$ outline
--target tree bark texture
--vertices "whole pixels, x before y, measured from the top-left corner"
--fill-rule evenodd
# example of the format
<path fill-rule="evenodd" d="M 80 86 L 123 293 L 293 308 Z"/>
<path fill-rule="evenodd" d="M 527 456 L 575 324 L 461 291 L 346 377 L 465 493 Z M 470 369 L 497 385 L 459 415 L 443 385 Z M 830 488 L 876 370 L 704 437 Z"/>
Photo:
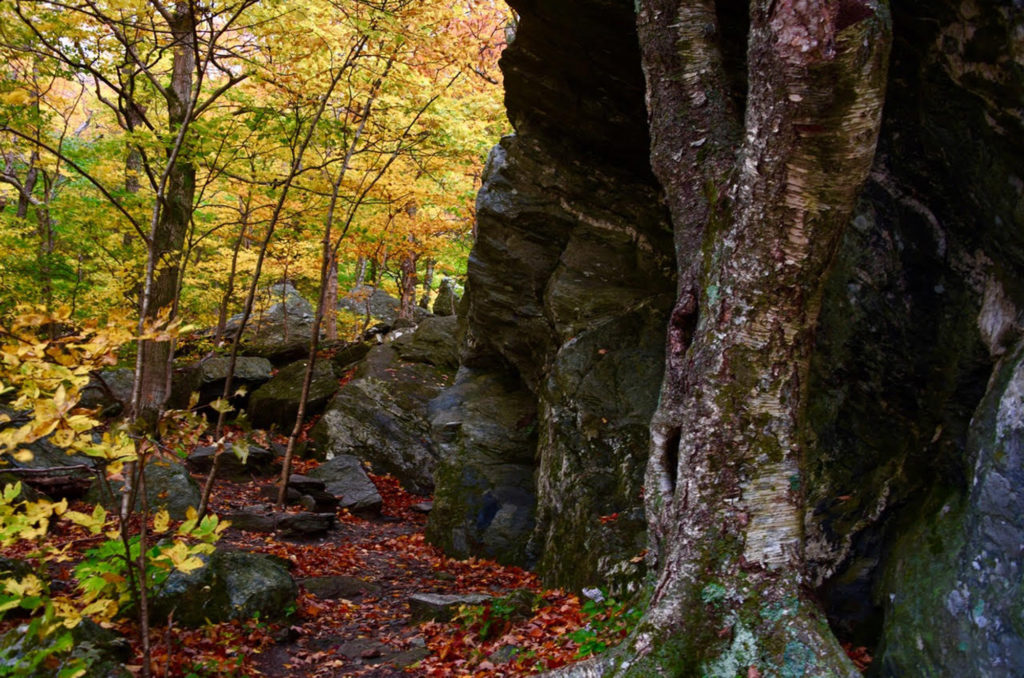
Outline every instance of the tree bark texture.
<path fill-rule="evenodd" d="M 823 281 L 872 160 L 881 119 L 891 28 L 886 5 L 872 0 L 783 0 L 751 2 L 747 60 L 748 88 L 744 120 L 731 111 L 713 1 L 641 0 L 638 15 L 652 138 L 652 166 L 665 192 L 676 235 L 680 293 L 668 328 L 666 368 L 659 407 L 652 421 L 652 448 L 645 484 L 651 539 L 650 559 L 657 573 L 646 614 L 629 641 L 611 658 L 566 672 L 570 675 L 688 676 L 858 676 L 807 590 L 804 580 L 801 419 L 805 412 L 808 366 Z"/>
<path fill-rule="evenodd" d="M 186 149 L 182 148 L 176 155 L 168 148 L 169 161 L 173 158 L 173 164 L 168 173 L 156 228 L 149 246 L 157 264 L 145 316 L 148 321 L 157 320 L 161 312 L 171 307 L 175 301 L 183 246 L 191 218 L 195 188 L 195 168 Z M 195 64 L 194 21 L 191 7 L 186 3 L 176 3 L 170 28 L 174 39 L 173 60 L 171 80 L 164 93 L 168 108 L 169 129 L 176 131 L 189 122 Z M 139 415 L 153 421 L 162 409 L 169 392 L 169 372 L 173 341 L 140 341 L 143 355 L 140 385 Z"/>

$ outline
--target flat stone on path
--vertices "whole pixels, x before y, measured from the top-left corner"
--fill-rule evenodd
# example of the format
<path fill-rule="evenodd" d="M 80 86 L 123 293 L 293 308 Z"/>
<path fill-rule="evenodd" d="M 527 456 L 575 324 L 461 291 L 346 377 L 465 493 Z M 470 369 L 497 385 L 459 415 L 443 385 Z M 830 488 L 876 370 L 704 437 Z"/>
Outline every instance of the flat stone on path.
<path fill-rule="evenodd" d="M 243 531 L 262 532 L 272 532 L 279 531 L 290 536 L 312 536 L 325 533 L 335 526 L 336 516 L 332 513 L 319 513 L 309 512 L 293 513 L 279 512 L 263 507 L 253 507 L 224 514 L 224 518 L 230 521 L 233 527 Z"/>
<path fill-rule="evenodd" d="M 414 622 L 431 620 L 440 621 L 449 621 L 462 605 L 480 605 L 494 599 L 493 596 L 485 594 L 451 594 L 417 593 L 411 595 L 408 600 L 411 616 Z"/>

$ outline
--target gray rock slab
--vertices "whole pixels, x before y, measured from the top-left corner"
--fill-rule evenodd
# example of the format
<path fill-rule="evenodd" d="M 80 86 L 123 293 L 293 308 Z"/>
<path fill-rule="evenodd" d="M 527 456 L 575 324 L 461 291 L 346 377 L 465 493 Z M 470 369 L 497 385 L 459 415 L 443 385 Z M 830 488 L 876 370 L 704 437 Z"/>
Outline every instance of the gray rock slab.
<path fill-rule="evenodd" d="M 451 619 L 461 606 L 480 605 L 494 599 L 494 597 L 486 594 L 457 594 L 416 593 L 411 595 L 408 600 L 412 621 L 447 621 Z"/>

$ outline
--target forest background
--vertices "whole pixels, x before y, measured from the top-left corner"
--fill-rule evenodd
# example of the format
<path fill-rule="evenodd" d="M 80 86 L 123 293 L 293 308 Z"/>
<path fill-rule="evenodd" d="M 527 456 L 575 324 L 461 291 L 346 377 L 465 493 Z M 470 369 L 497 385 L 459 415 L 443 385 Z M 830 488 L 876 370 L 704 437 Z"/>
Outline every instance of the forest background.
<path fill-rule="evenodd" d="M 474 200 L 487 152 L 507 127 L 497 60 L 515 21 L 499 0 L 362 0 L 162 2 L 158 0 L 85 0 L 78 2 L 16 0 L 0 3 L 0 365 L 0 456 L 26 462 L 31 444 L 45 438 L 68 452 L 88 455 L 124 487 L 119 510 L 71 511 L 66 502 L 32 501 L 19 482 L 5 485 L 0 503 L 0 546 L 40 543 L 33 557 L 53 564 L 67 559 L 42 539 L 57 516 L 108 539 L 77 573 L 78 591 L 60 596 L 34 574 L 13 573 L 0 588 L 0 616 L 17 609 L 34 615 L 25 635 L 38 641 L 22 676 L 66 656 L 72 630 L 84 617 L 107 620 L 131 610 L 141 623 L 142 675 L 149 675 L 148 591 L 175 569 L 188 572 L 200 566 L 226 525 L 205 514 L 216 463 L 197 514 L 173 528 L 165 512 L 135 514 L 147 463 L 161 455 L 169 431 L 179 435 L 205 425 L 186 413 L 165 414 L 172 365 L 186 342 L 192 358 L 239 340 L 248 319 L 274 301 L 265 292 L 274 283 L 288 281 L 308 298 L 318 299 L 315 338 L 340 339 L 363 330 L 368 319 L 338 311 L 339 292 L 367 282 L 400 296 L 402 316 L 428 300 L 440 274 L 462 276 L 473 233 Z M 134 382 L 124 426 L 102 427 L 96 413 L 76 406 L 91 372 L 113 363 L 134 367 Z M 57 675 L 83 675 L 82 662 L 61 659 Z M 285 479 L 303 414 L 300 410 L 282 472 Z M 224 406 L 214 434 L 221 454 Z M 166 533 L 156 547 L 148 539 Z"/>
<path fill-rule="evenodd" d="M 0 93 L 0 312 L 8 317 L 20 303 L 40 304 L 50 311 L 65 307 L 70 319 L 136 314 L 144 303 L 147 267 L 155 269 L 147 315 L 223 330 L 225 318 L 242 307 L 248 285 L 257 270 L 266 284 L 287 279 L 309 298 L 320 290 L 324 234 L 331 230 L 325 304 L 336 307 L 337 290 L 366 282 L 388 286 L 408 304 L 435 284 L 435 274 L 463 274 L 472 231 L 473 202 L 486 152 L 506 129 L 497 64 L 509 15 L 502 2 L 410 2 L 406 0 L 206 3 L 90 2 L 12 2 L 0 8 L 0 56 L 5 64 Z M 328 337 L 337 337 L 334 313 L 324 316 Z"/>

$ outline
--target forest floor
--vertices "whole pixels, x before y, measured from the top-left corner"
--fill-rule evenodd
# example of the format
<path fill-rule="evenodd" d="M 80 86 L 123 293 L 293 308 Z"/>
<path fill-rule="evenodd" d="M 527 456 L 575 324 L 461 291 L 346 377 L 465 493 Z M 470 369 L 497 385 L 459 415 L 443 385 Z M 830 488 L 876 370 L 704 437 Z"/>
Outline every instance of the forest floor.
<path fill-rule="evenodd" d="M 366 518 L 339 511 L 338 526 L 319 538 L 290 538 L 228 529 L 221 544 L 286 558 L 292 565 L 292 575 L 300 583 L 297 608 L 285 625 L 231 623 L 171 634 L 154 651 L 156 663 L 179 664 L 163 675 L 224 675 L 281 677 L 402 676 L 505 676 L 526 675 L 572 662 L 580 647 L 565 634 L 583 627 L 586 616 L 577 597 L 560 591 L 545 591 L 532 573 L 480 559 L 454 560 L 424 540 L 426 516 L 411 507 L 430 499 L 409 494 L 390 476 L 371 476 L 385 502 L 380 516 Z M 529 591 L 537 602 L 533 610 L 519 617 L 489 605 L 464 609 L 460 619 L 448 623 L 412 621 L 408 598 L 415 593 L 458 594 L 483 593 L 499 598 L 518 591 Z M 303 578 L 348 576 L 366 583 L 368 589 L 349 598 L 320 599 L 301 585 Z M 261 502 L 257 483 L 220 482 L 212 505 L 215 512 L 224 513 Z M 317 462 L 302 462 L 296 472 L 308 472 Z"/>
<path fill-rule="evenodd" d="M 300 587 L 296 605 L 283 623 L 252 620 L 210 624 L 192 630 L 164 622 L 151 629 L 152 674 L 160 678 L 230 678 L 247 676 L 319 678 L 357 676 L 519 676 L 558 667 L 617 640 L 626 633 L 624 623 L 617 623 L 625 608 L 598 607 L 562 591 L 543 590 L 538 579 L 527 571 L 479 559 L 455 560 L 424 541 L 425 515 L 411 508 L 431 498 L 407 494 L 391 476 L 371 476 L 385 502 L 381 514 L 361 518 L 341 509 L 336 526 L 320 537 L 289 538 L 277 533 L 243 532 L 229 526 L 218 545 L 286 558 Z M 413 621 L 408 600 L 415 593 L 492 595 L 495 601 L 461 608 L 454 621 Z M 210 505 L 217 515 L 267 502 L 259 490 L 274 480 L 254 478 L 251 482 L 217 481 Z M 78 527 L 61 521 L 53 525 L 47 539 L 54 547 L 70 546 L 71 553 L 95 546 L 95 539 Z M 346 597 L 319 597 L 306 588 L 305 579 L 340 576 L 357 585 Z M 136 659 L 142 655 L 137 623 L 123 619 L 116 628 L 131 641 Z M 72 588 L 69 564 L 62 575 L 54 573 L 62 588 Z M 318 462 L 300 461 L 295 472 L 309 472 Z M 526 608 L 504 602 L 508 596 L 530 601 Z M 92 507 L 78 500 L 70 508 L 88 513 Z M 136 676 L 141 670 L 140 662 L 125 665 Z"/>

